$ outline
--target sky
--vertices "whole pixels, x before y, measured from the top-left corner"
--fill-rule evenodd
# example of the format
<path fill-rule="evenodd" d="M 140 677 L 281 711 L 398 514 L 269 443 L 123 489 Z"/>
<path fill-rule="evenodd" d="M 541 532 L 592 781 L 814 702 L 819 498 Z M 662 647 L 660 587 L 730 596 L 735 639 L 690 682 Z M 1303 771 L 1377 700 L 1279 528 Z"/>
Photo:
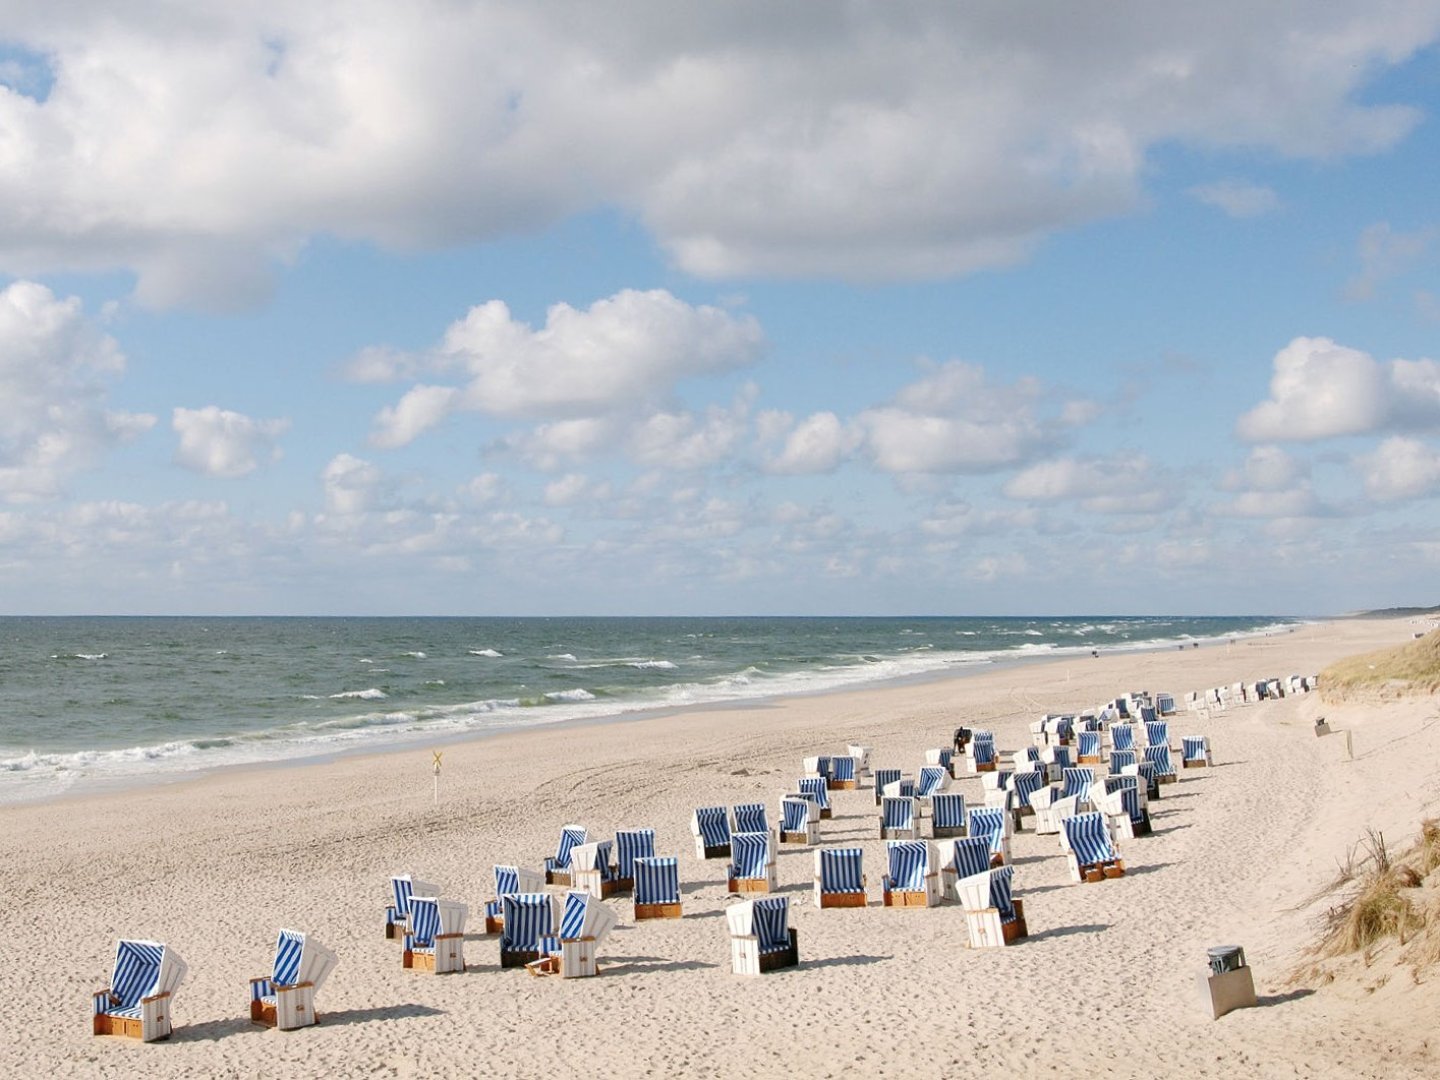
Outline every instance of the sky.
<path fill-rule="evenodd" d="M 0 1 L 0 611 L 15 614 L 1296 614 L 1440 602 L 1440 0 L 1217 0 L 1213 3 L 565 2 Z"/>

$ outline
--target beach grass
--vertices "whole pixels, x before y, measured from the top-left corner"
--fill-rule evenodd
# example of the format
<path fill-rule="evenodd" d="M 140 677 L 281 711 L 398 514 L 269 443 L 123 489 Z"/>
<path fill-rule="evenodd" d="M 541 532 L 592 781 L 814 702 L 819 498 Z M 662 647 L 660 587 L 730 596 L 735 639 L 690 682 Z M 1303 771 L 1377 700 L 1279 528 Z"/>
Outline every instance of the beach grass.
<path fill-rule="evenodd" d="M 1327 700 L 1339 701 L 1351 696 L 1380 692 L 1396 694 L 1431 693 L 1440 688 L 1440 630 L 1435 630 L 1414 641 L 1395 647 L 1343 659 L 1332 664 L 1321 672 L 1320 685 Z"/>

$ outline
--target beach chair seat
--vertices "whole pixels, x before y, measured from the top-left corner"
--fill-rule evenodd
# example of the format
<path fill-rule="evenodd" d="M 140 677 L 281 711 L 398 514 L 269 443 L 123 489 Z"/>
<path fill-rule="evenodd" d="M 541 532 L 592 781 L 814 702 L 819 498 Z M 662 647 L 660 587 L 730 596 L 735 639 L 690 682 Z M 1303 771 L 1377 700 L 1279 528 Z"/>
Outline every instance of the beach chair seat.
<path fill-rule="evenodd" d="M 295 930 L 280 929 L 271 974 L 250 980 L 250 1019 L 254 1023 L 287 1031 L 315 1024 L 320 1020 L 314 1006 L 314 997 L 338 961 L 334 953 L 303 933 Z"/>
<path fill-rule="evenodd" d="M 882 839 L 919 839 L 919 823 L 918 803 L 913 797 L 885 796 L 882 800 L 880 819 L 880 835 Z"/>
<path fill-rule="evenodd" d="M 955 839 L 945 848 L 941 871 L 942 896 L 954 895 L 954 885 L 958 880 L 984 872 L 992 867 L 989 837 L 965 837 Z"/>
<path fill-rule="evenodd" d="M 768 818 L 765 805 L 759 802 L 739 804 L 733 807 L 732 812 L 731 830 L 732 834 L 744 832 L 750 833 L 768 831 Z"/>
<path fill-rule="evenodd" d="M 1122 775 L 1126 766 L 1134 765 L 1137 760 L 1136 750 L 1112 750 L 1109 760 L 1109 775 Z"/>
<path fill-rule="evenodd" d="M 780 843 L 812 845 L 818 842 L 818 806 L 809 799 L 796 796 L 782 796 Z"/>
<path fill-rule="evenodd" d="M 443 891 L 441 886 L 423 881 L 408 874 L 393 875 L 390 880 L 393 903 L 386 907 L 385 936 L 387 940 L 397 940 L 402 938 L 407 928 L 410 900 L 413 895 L 439 896 Z"/>
<path fill-rule="evenodd" d="M 867 902 L 866 880 L 863 870 L 863 849 L 859 847 L 821 848 L 815 851 L 814 902 L 818 908 L 843 907 L 865 907 Z"/>
<path fill-rule="evenodd" d="M 536 975 L 554 974 L 563 978 L 592 977 L 599 973 L 597 957 L 599 949 L 616 923 L 616 916 L 591 892 L 571 889 L 564 898 L 558 933 L 541 941 L 541 957 L 526 964 L 527 970 Z"/>
<path fill-rule="evenodd" d="M 732 970 L 735 974 L 756 975 L 798 965 L 798 933 L 788 922 L 789 897 L 784 896 L 755 898 L 732 905 L 725 910 L 731 945 Z"/>
<path fill-rule="evenodd" d="M 173 1031 L 171 1011 L 174 995 L 187 973 L 187 966 L 177 953 L 164 944 L 152 941 L 123 939 L 118 942 L 109 986 L 92 994 L 92 1031 L 94 1035 L 118 1035 L 148 1042 L 167 1039 Z"/>
<path fill-rule="evenodd" d="M 992 865 L 1000 865 L 1011 861 L 1009 838 L 1010 834 L 1010 817 L 1004 808 L 987 806 L 971 808 L 968 812 L 967 837 L 983 837 L 989 842 Z"/>
<path fill-rule="evenodd" d="M 1079 882 L 1097 882 L 1104 879 L 1124 876 L 1124 863 L 1112 838 L 1103 814 L 1095 811 L 1074 815 L 1063 822 L 1062 836 L 1069 863 L 1072 880 Z"/>
<path fill-rule="evenodd" d="M 607 840 L 576 845 L 570 851 L 570 875 L 572 888 L 585 891 L 599 899 L 614 895 L 619 889 L 617 869 L 611 858 L 614 842 Z"/>
<path fill-rule="evenodd" d="M 555 856 L 547 857 L 545 861 L 546 883 L 565 886 L 572 884 L 570 872 L 570 854 L 574 847 L 586 843 L 588 836 L 586 827 L 579 825 L 569 824 L 562 827 L 561 835 Z"/>
<path fill-rule="evenodd" d="M 901 780 L 903 770 L 891 768 L 873 769 L 874 793 L 875 805 L 879 806 L 884 795 L 884 791 L 886 787 Z"/>
<path fill-rule="evenodd" d="M 855 790 L 859 788 L 858 770 L 855 757 L 848 756 L 834 756 L 830 759 L 831 771 L 827 783 L 828 788 L 832 790 Z"/>
<path fill-rule="evenodd" d="M 504 926 L 499 939 L 501 968 L 523 967 L 548 953 L 550 942 L 545 940 L 556 936 L 558 917 L 555 909 L 557 899 L 546 893 L 521 893 L 502 897 Z"/>
<path fill-rule="evenodd" d="M 1035 814 L 1031 801 L 1036 793 L 1047 788 L 1044 770 L 1033 768 L 1016 772 L 1011 782 L 1011 789 L 1014 794 L 1013 808 L 1016 828 L 1018 828 L 1021 819 Z"/>
<path fill-rule="evenodd" d="M 1213 763 L 1207 736 L 1182 736 L 1182 766 L 1187 769 L 1192 768 L 1210 767 Z"/>
<path fill-rule="evenodd" d="M 728 888 L 731 893 L 768 893 L 776 888 L 776 867 L 773 838 L 769 832 L 735 832 L 731 836 L 732 862 L 728 869 Z"/>
<path fill-rule="evenodd" d="M 935 793 L 945 791 L 949 786 L 951 778 L 948 766 L 940 765 L 927 765 L 920 768 L 916 783 L 915 796 L 922 800 L 922 805 L 926 804 Z"/>
<path fill-rule="evenodd" d="M 731 836 L 728 811 L 724 806 L 698 808 L 693 812 L 691 826 L 695 839 L 696 856 L 701 859 L 728 858 L 731 853 Z"/>
<path fill-rule="evenodd" d="M 1139 779 L 1136 775 L 1104 778 L 1104 794 L 1093 797 L 1095 809 L 1104 814 L 1113 840 L 1117 841 L 1150 834 L 1151 828 L 1147 807 L 1139 789 Z"/>
<path fill-rule="evenodd" d="M 1076 743 L 1076 755 L 1077 763 L 1081 765 L 1089 765 L 1100 764 L 1102 760 L 1101 735 L 1098 731 L 1086 731 L 1078 733 Z"/>
<path fill-rule="evenodd" d="M 966 749 L 966 764 L 968 773 L 977 773 L 993 771 L 997 766 L 997 756 L 993 732 L 986 730 L 975 730 Z"/>
<path fill-rule="evenodd" d="M 933 838 L 940 839 L 959 837 L 966 835 L 967 820 L 965 796 L 961 793 L 955 792 L 938 792 L 931 797 L 931 834 Z"/>
<path fill-rule="evenodd" d="M 1144 750 L 1144 759 L 1154 768 L 1156 784 L 1162 784 L 1174 783 L 1178 779 L 1171 756 L 1169 745 L 1163 744 L 1148 745 Z"/>
<path fill-rule="evenodd" d="M 1012 897 L 1013 867 L 1003 866 L 960 879 L 955 883 L 955 892 L 964 910 L 970 948 L 1000 947 L 1028 936 L 1022 901 Z"/>
<path fill-rule="evenodd" d="M 636 858 L 634 866 L 635 880 L 633 895 L 633 917 L 637 921 L 660 918 L 682 918 L 682 906 L 678 872 L 678 859 L 673 856 L 645 856 Z"/>
<path fill-rule="evenodd" d="M 545 884 L 544 872 L 519 867 L 498 864 L 493 867 L 496 898 L 485 903 L 485 934 L 498 934 L 503 927 L 503 896 L 525 892 L 542 892 Z"/>
<path fill-rule="evenodd" d="M 825 778 L 807 777 L 799 780 L 797 790 L 801 793 L 813 796 L 816 804 L 819 809 L 819 815 L 822 820 L 832 819 L 832 810 L 828 793 L 828 782 Z"/>
<path fill-rule="evenodd" d="M 465 923 L 468 916 L 468 906 L 458 901 L 416 896 L 411 899 L 411 921 L 404 938 L 402 968 L 441 974 L 465 971 L 463 944 Z"/>
<path fill-rule="evenodd" d="M 1135 749 L 1135 726 L 1128 723 L 1115 723 L 1110 726 L 1107 733 L 1109 738 L 1112 751 L 1130 751 Z"/>
<path fill-rule="evenodd" d="M 858 744 L 847 744 L 847 755 L 854 759 L 857 777 L 869 776 L 870 772 L 870 762 L 872 747 Z"/>
<path fill-rule="evenodd" d="M 1080 809 L 1085 810 L 1089 808 L 1089 792 L 1094 783 L 1094 771 L 1090 768 L 1082 765 L 1064 769 L 1062 776 L 1062 784 L 1059 796 L 1061 800 L 1074 796 Z"/>
<path fill-rule="evenodd" d="M 630 892 L 634 886 L 634 861 L 638 858 L 655 856 L 655 831 L 651 828 L 638 828 L 617 831 L 615 839 L 616 865 L 615 883 L 617 892 Z"/>
<path fill-rule="evenodd" d="M 886 842 L 889 872 L 882 877 L 883 899 L 884 907 L 930 907 L 940 902 L 940 880 L 938 860 L 935 846 L 927 840 L 891 840 Z"/>

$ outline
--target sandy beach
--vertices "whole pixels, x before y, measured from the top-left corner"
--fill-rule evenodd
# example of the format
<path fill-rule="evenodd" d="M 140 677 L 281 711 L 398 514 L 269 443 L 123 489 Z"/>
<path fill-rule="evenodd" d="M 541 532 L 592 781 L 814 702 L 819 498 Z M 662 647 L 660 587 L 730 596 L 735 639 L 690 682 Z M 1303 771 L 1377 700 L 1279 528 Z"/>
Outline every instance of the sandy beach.
<path fill-rule="evenodd" d="M 1085 709 L 1130 690 L 1185 692 L 1245 679 L 1315 672 L 1341 657 L 1410 640 L 1419 623 L 1392 619 L 1336 621 L 1224 645 L 1010 666 L 963 677 L 553 730 L 527 730 L 445 748 L 440 805 L 434 805 L 429 749 L 223 774 L 117 793 L 0 809 L 0 893 L 11 922 L 10 961 L 0 969 L 0 1074 L 11 1076 L 720 1076 L 961 1076 L 1021 1069 L 1022 1075 L 1400 1077 L 1440 1075 L 1432 1024 L 1440 998 L 1430 978 L 1347 977 L 1313 991 L 1290 980 L 1329 900 L 1315 898 L 1368 826 L 1403 846 L 1440 803 L 1440 740 L 1433 699 L 1334 708 L 1312 694 L 1172 719 L 1171 736 L 1208 735 L 1216 768 L 1185 771 L 1152 807 L 1154 834 L 1125 844 L 1126 877 L 1097 884 L 1072 884 L 1055 836 L 1015 835 L 1015 895 L 1024 900 L 1031 937 L 1003 950 L 968 950 L 960 905 L 893 911 L 879 905 L 884 853 L 871 790 L 833 792 L 835 819 L 821 823 L 821 842 L 863 845 L 871 897 L 866 909 L 820 911 L 811 905 L 812 849 L 782 847 L 777 875 L 799 935 L 800 967 L 754 979 L 730 973 L 723 861 L 696 860 L 688 820 L 695 805 L 777 800 L 800 776 L 802 756 L 870 744 L 873 764 L 914 771 L 959 725 L 991 727 L 1002 755 L 1030 744 L 1028 724 L 1045 712 Z M 481 934 L 495 862 L 540 867 L 567 821 L 587 824 L 593 839 L 626 827 L 653 826 L 659 853 L 680 855 L 685 918 L 633 925 L 628 897 L 607 901 L 621 917 L 594 979 L 540 979 L 498 967 L 498 942 Z M 176 949 L 191 969 L 173 1004 L 174 1036 L 157 1044 L 90 1035 L 90 993 L 105 986 L 117 937 L 159 939 Z M 402 970 L 399 945 L 381 935 L 390 874 L 405 871 L 436 882 L 471 908 L 465 973 L 437 977 Z M 277 927 L 304 929 L 339 954 L 340 964 L 319 997 L 320 1026 L 286 1033 L 249 1024 L 247 979 L 267 973 Z M 1211 1020 L 1193 986 L 1209 945 L 1242 944 L 1255 975 L 1261 1006 Z M 1319 714 L 1352 738 L 1317 738 L 1311 728 Z M 953 787 L 980 800 L 980 779 L 969 776 Z"/>

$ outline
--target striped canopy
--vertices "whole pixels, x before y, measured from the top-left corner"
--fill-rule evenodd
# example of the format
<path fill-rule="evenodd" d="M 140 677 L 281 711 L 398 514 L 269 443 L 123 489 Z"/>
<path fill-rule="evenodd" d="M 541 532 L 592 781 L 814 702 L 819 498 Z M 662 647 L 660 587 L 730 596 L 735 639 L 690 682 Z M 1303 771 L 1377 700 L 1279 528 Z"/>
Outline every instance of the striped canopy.
<path fill-rule="evenodd" d="M 829 893 L 845 892 L 860 893 L 865 891 L 863 868 L 863 849 L 856 847 L 820 849 L 817 853 L 821 891 Z"/>
<path fill-rule="evenodd" d="M 634 861 L 640 857 L 649 857 L 654 855 L 655 831 L 650 828 L 617 831 L 615 840 L 618 876 L 623 879 L 630 879 L 634 877 Z"/>
<path fill-rule="evenodd" d="M 925 880 L 929 872 L 929 842 L 916 840 L 887 840 L 887 854 L 889 865 L 890 886 L 892 890 L 916 891 L 925 889 Z"/>
<path fill-rule="evenodd" d="M 1082 866 L 1116 859 L 1116 853 L 1102 814 L 1098 812 L 1089 812 L 1072 816 L 1062 821 L 1068 845 Z"/>
<path fill-rule="evenodd" d="M 939 792 L 934 795 L 931 801 L 933 825 L 938 828 L 955 828 L 962 827 L 967 823 L 965 798 L 962 793 Z"/>
<path fill-rule="evenodd" d="M 659 857 L 645 856 L 636 858 L 634 865 L 634 903 L 639 904 L 680 903 L 680 894 L 678 876 L 678 860 L 673 856 Z"/>

